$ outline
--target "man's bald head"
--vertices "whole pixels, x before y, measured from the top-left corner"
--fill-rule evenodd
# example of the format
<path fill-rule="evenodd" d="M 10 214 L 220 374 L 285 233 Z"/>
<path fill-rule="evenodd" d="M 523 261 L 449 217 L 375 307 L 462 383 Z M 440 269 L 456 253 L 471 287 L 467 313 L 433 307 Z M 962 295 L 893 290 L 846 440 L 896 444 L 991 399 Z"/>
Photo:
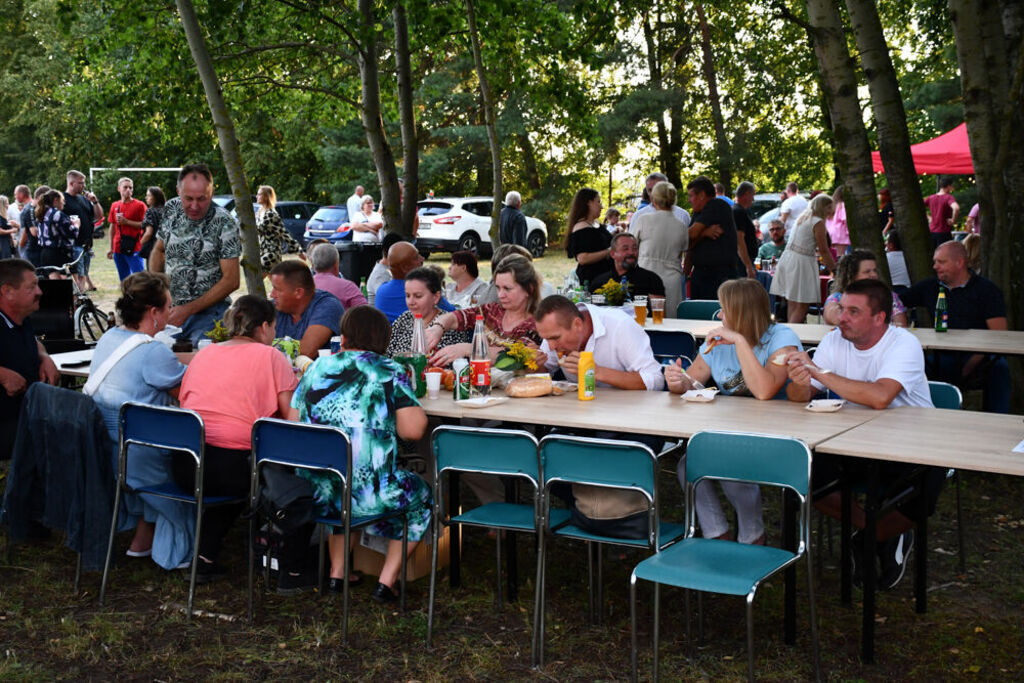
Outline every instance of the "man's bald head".
<path fill-rule="evenodd" d="M 960 241 L 951 240 L 942 244 L 934 250 L 933 267 L 939 280 L 951 286 L 957 286 L 965 282 L 968 276 L 966 249 Z"/>
<path fill-rule="evenodd" d="M 395 244 L 391 246 L 388 252 L 388 262 L 392 275 L 396 279 L 404 279 L 409 272 L 422 264 L 423 260 L 419 253 L 411 243 L 403 241 Z"/>

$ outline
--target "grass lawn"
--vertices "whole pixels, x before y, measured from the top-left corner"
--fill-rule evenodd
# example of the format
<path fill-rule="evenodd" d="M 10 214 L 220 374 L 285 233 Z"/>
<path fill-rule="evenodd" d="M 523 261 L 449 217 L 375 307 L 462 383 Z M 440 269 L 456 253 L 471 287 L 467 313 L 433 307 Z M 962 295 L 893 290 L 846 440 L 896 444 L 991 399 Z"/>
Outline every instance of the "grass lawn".
<path fill-rule="evenodd" d="M 353 590 L 348 646 L 340 645 L 341 600 L 308 594 L 285 598 L 271 593 L 258 605 L 255 625 L 245 623 L 245 527 L 240 523 L 229 537 L 223 558 L 230 571 L 229 580 L 197 588 L 197 607 L 211 614 L 186 623 L 178 607 L 186 602 L 187 584 L 180 572 L 165 572 L 148 561 L 123 558 L 128 535 L 122 535 L 105 608 L 96 605 L 100 574 L 85 573 L 80 594 L 73 593 L 74 557 L 58 539 L 15 547 L 10 562 L 0 557 L 0 680 L 185 680 L 342 679 L 402 681 L 494 680 L 623 680 L 629 677 L 628 575 L 642 553 L 606 554 L 604 624 L 593 627 L 587 618 L 587 565 L 581 544 L 552 542 L 548 570 L 547 663 L 542 672 L 529 669 L 535 548 L 530 538 L 519 538 L 520 600 L 495 610 L 494 541 L 481 532 L 464 532 L 463 587 L 451 590 L 444 570 L 439 578 L 434 650 L 425 648 L 428 579 L 411 582 L 404 615 L 371 601 L 372 579 Z M 948 486 L 931 521 L 928 612 L 914 613 L 912 566 L 897 589 L 878 595 L 876 622 L 876 665 L 859 662 L 860 602 L 856 588 L 852 607 L 839 603 L 838 524 L 831 525 L 834 552 L 815 533 L 814 548 L 824 566 L 816 577 L 823 673 L 829 680 L 1020 680 L 1024 674 L 1024 520 L 1019 503 L 1024 497 L 1024 480 L 964 472 L 963 487 L 967 556 L 967 574 L 958 573 L 955 495 Z M 743 600 L 711 595 L 704 600 L 704 638 L 688 659 L 682 592 L 662 590 L 661 673 L 665 680 L 739 680 L 747 676 Z M 756 673 L 761 680 L 806 680 L 813 676 L 803 569 L 799 570 L 797 642 L 792 648 L 783 642 L 782 581 L 774 580 L 761 587 L 755 604 Z M 673 462 L 665 463 L 660 483 L 666 518 L 680 520 L 682 513 L 681 495 Z M 651 589 L 640 586 L 641 675 L 650 676 Z M 117 280 L 112 264 L 103 258 L 93 267 L 100 301 L 111 308 Z M 540 270 L 557 285 L 570 264 L 559 251 L 540 260 Z M 778 494 L 764 495 L 769 542 L 778 544 Z"/>

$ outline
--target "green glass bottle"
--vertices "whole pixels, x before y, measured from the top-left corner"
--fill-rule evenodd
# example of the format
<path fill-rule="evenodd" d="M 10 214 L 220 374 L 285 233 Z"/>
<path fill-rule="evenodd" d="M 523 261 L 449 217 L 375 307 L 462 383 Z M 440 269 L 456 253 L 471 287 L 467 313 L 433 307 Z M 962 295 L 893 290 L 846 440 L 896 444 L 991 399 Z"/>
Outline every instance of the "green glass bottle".
<path fill-rule="evenodd" d="M 948 312 L 946 294 L 945 290 L 940 288 L 935 308 L 934 323 L 936 332 L 946 332 L 948 329 Z"/>

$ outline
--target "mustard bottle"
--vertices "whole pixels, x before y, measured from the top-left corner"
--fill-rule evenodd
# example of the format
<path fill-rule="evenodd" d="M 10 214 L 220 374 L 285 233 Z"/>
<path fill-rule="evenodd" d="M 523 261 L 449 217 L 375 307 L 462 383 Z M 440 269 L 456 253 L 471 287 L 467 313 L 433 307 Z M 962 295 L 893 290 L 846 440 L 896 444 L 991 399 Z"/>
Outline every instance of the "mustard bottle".
<path fill-rule="evenodd" d="M 595 366 L 593 352 L 583 351 L 580 354 L 577 370 L 578 396 L 579 400 L 584 401 L 594 400 L 596 391 Z"/>

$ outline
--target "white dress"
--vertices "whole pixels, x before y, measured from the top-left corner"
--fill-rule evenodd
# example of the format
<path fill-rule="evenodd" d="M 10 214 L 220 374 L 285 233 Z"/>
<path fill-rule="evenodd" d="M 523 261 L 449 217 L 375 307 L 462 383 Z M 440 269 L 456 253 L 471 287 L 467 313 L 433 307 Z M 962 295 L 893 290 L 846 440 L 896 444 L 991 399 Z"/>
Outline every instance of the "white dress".
<path fill-rule="evenodd" d="M 771 285 L 770 293 L 798 303 L 816 304 L 820 302 L 820 283 L 814 231 L 814 226 L 824 219 L 812 216 L 797 223 L 790 234 L 786 248 L 779 260 Z"/>

